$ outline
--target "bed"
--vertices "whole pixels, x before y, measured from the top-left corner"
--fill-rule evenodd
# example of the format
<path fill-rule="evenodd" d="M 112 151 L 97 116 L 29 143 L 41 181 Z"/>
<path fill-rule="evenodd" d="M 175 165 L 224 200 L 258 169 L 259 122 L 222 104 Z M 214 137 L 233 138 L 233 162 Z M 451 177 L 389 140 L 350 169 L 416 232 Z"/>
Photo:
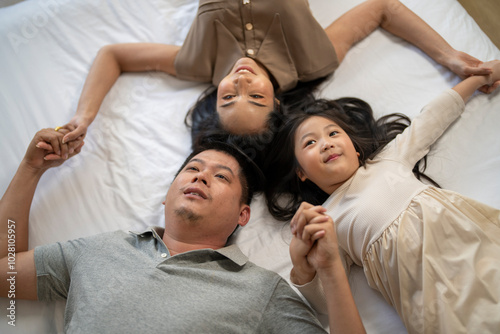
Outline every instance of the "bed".
<path fill-rule="evenodd" d="M 190 151 L 191 139 L 184 122 L 186 112 L 207 85 L 181 81 L 162 73 L 123 74 L 107 96 L 96 119 L 90 128 L 81 154 L 45 174 L 35 195 L 30 218 L 30 247 L 118 229 L 140 231 L 151 225 L 162 225 L 163 209 L 161 203 L 175 172 Z M 63 125 L 73 116 L 85 78 L 96 53 L 105 44 L 124 42 L 156 42 L 181 45 L 197 9 L 196 0 L 151 0 L 144 2 L 129 0 L 31 0 L 0 9 L 0 126 L 1 194 L 5 191 L 34 133 L 41 128 Z M 377 116 L 398 111 L 414 117 L 429 100 L 458 82 L 459 78 L 404 41 L 378 29 L 351 50 L 332 78 L 322 86 L 319 96 L 331 98 L 350 96 L 362 98 L 371 104 Z M 464 114 L 435 145 L 430 155 L 428 173 L 445 188 L 454 190 L 500 209 L 500 138 L 497 128 L 500 123 L 500 96 L 498 92 L 490 95 L 477 94 L 469 103 Z M 456 0 L 402 0 L 405 4 L 434 28 L 454 47 L 483 60 L 500 59 L 499 51 Z M 277 272 L 287 279 L 290 268 L 288 245 L 291 237 L 287 224 L 274 221 L 267 212 L 262 198 L 258 196 L 252 205 L 251 222 L 231 238 L 256 263 Z M 64 302 L 48 303 L 16 301 L 16 327 L 9 326 L 6 318 L 9 299 L 0 300 L 0 333 L 62 333 Z M 368 333 L 406 333 L 396 313 L 377 292 L 368 287 L 361 268 L 353 267 L 349 276 L 351 287 Z M 338 1 L 310 0 L 310 7 L 323 27 L 362 0 Z"/>

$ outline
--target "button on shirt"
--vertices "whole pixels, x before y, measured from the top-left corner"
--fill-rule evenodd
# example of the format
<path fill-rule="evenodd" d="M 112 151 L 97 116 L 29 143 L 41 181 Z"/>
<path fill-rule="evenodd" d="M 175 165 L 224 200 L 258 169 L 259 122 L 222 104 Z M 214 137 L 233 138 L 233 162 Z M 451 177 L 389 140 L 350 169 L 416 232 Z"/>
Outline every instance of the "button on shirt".
<path fill-rule="evenodd" d="M 175 61 L 177 76 L 181 79 L 194 81 L 209 82 L 216 86 L 230 71 L 237 60 L 243 57 L 251 57 L 264 65 L 278 83 L 279 90 L 284 91 L 294 88 L 299 81 L 310 81 L 333 73 L 339 64 L 333 47 L 324 30 L 314 18 L 306 0 L 223 0 L 219 1 L 200 0 L 197 15 Z"/>
<path fill-rule="evenodd" d="M 228 246 L 218 250 L 206 249 L 192 251 L 171 256 L 162 240 L 163 229 L 155 228 L 140 234 L 119 231 L 35 248 L 35 261 L 37 276 L 38 298 L 43 301 L 59 299 L 67 299 L 65 315 L 65 333 L 77 330 L 92 333 L 154 332 L 163 331 L 174 333 L 325 333 L 312 312 L 301 299 L 279 275 L 252 264 L 237 246 Z"/>

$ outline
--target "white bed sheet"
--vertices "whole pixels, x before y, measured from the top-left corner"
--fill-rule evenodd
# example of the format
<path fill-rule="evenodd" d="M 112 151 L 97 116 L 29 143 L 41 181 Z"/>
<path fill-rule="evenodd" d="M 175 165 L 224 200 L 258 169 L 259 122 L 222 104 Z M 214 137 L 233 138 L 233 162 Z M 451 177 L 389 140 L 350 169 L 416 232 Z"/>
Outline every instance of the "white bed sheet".
<path fill-rule="evenodd" d="M 151 225 L 163 225 L 163 208 L 161 203 L 175 172 L 190 150 L 190 136 L 183 123 L 186 112 L 206 85 L 181 81 L 162 73 L 122 74 L 106 98 L 98 116 L 89 129 L 82 153 L 58 168 L 48 171 L 42 179 L 34 199 L 30 219 L 30 247 L 118 229 L 142 230 Z M 0 158 L 2 165 L 0 176 L 0 192 L 5 191 L 34 133 L 41 128 L 62 125 L 74 114 L 83 83 L 96 52 L 105 44 L 123 42 L 156 42 L 181 45 L 196 11 L 197 0 L 152 0 L 145 2 L 129 0 L 31 0 L 0 9 Z M 324 86 L 320 95 L 326 97 L 356 96 L 370 102 L 378 116 L 398 111 L 414 117 L 425 104 L 442 91 L 453 86 L 460 80 L 414 47 L 400 39 L 378 30 L 353 48 L 332 78 Z M 500 94 L 487 95 L 479 94 L 469 103 L 463 116 L 445 134 L 431 152 L 429 172 L 443 187 L 454 190 L 498 208 L 500 204 L 500 137 L 496 131 L 500 121 Z M 403 0 L 405 4 L 423 18 L 453 46 L 482 60 L 500 59 L 500 52 L 455 0 Z M 259 196 L 252 205 L 252 220 L 233 237 L 251 260 L 288 278 L 289 269 L 288 246 L 290 235 L 287 224 L 273 221 Z M 0 301 L 0 333 L 61 333 L 64 303 L 47 303 L 16 301 L 16 327 L 8 326 L 7 309 L 9 300 L 3 297 Z M 378 293 L 368 287 L 361 268 L 353 268 L 349 280 L 368 333 L 399 333 L 406 332 L 397 315 Z M 362 0 L 336 1 L 310 0 L 311 7 L 319 22 L 325 26 Z"/>

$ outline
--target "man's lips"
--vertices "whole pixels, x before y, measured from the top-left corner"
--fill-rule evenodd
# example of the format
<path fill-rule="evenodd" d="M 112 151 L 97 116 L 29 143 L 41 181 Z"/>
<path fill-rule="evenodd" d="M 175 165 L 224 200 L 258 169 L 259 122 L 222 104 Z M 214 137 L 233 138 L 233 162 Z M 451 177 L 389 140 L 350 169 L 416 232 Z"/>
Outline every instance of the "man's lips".
<path fill-rule="evenodd" d="M 206 199 L 208 198 L 206 194 L 200 189 L 195 187 L 190 187 L 186 189 L 183 191 L 184 195 L 200 197 L 201 198 Z"/>
<path fill-rule="evenodd" d="M 341 156 L 338 154 L 332 154 L 328 156 L 324 161 L 326 163 L 337 159 Z"/>

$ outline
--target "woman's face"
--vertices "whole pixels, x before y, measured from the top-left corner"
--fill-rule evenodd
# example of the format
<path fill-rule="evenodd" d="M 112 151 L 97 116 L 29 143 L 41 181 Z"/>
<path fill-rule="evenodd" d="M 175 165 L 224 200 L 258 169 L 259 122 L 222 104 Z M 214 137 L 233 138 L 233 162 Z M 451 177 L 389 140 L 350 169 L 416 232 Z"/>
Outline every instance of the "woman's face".
<path fill-rule="evenodd" d="M 232 133 L 239 134 L 245 134 L 258 133 L 265 129 L 269 113 L 273 110 L 274 104 L 274 89 L 272 83 L 266 70 L 251 58 L 241 58 L 236 62 L 231 71 L 220 83 L 218 87 L 217 98 L 217 111 L 224 129 Z"/>
<path fill-rule="evenodd" d="M 358 153 L 355 148 L 349 136 L 333 121 L 323 117 L 317 116 L 312 116 L 306 120 L 298 127 L 294 137 L 295 145 L 295 155 L 300 166 L 297 172 L 298 177 L 304 182 L 307 178 L 328 194 L 330 194 L 339 187 L 354 174 L 359 167 Z"/>

